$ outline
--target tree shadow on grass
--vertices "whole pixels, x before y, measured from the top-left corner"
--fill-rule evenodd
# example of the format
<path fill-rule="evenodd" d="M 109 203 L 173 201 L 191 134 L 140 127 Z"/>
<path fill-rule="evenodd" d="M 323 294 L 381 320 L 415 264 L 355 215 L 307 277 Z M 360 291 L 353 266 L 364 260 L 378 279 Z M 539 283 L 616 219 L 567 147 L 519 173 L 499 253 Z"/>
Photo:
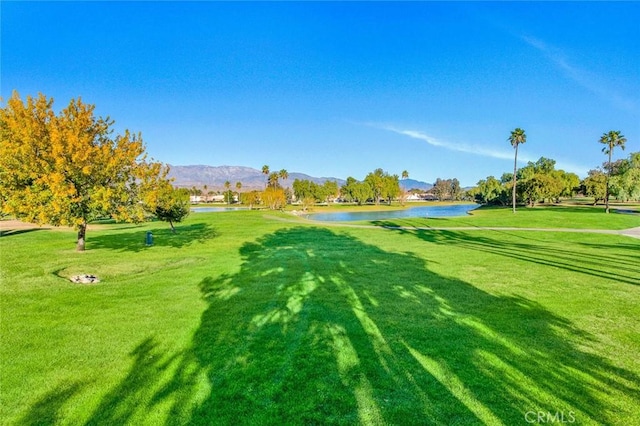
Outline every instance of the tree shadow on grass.
<path fill-rule="evenodd" d="M 173 365 L 179 362 L 180 353 L 167 356 L 161 350 L 154 338 L 147 338 L 136 347 L 130 354 L 133 359 L 133 365 L 124 380 L 105 396 L 86 425 L 117 425 L 141 423 L 145 420 L 149 421 L 148 414 L 154 410 L 158 385 L 165 371 Z"/>
<path fill-rule="evenodd" d="M 196 242 L 202 242 L 217 237 L 217 231 L 207 223 L 195 223 L 193 224 L 176 226 L 176 232 L 172 233 L 169 227 L 164 228 L 144 229 L 134 232 L 98 232 L 94 235 L 88 234 L 87 243 L 87 249 L 109 249 L 119 251 L 128 251 L 137 252 L 154 247 L 165 247 L 180 248 Z M 147 231 L 152 233 L 153 242 L 152 246 L 146 246 Z"/>
<path fill-rule="evenodd" d="M 172 404 L 165 423 L 216 424 L 524 424 L 527 411 L 572 412 L 579 423 L 592 422 L 609 424 L 634 415 L 610 406 L 609 394 L 640 402 L 639 375 L 612 365 L 610 361 L 596 354 L 594 339 L 565 319 L 526 298 L 492 295 L 467 283 L 433 273 L 424 259 L 409 253 L 388 252 L 347 235 L 321 228 L 301 227 L 277 231 L 241 247 L 242 264 L 238 273 L 202 279 L 200 286 L 207 305 L 190 347 L 178 356 L 165 355 L 165 361 L 149 361 L 153 344 L 146 341 L 135 352 L 131 373 L 107 395 L 89 424 L 111 419 L 120 423 L 131 421 L 142 409 L 151 412 L 157 404 Z M 198 377 L 204 377 L 209 390 L 204 393 L 197 390 Z M 168 380 L 163 375 L 170 367 L 173 372 Z"/>
<path fill-rule="evenodd" d="M 18 235 L 31 232 L 43 230 L 43 228 L 28 228 L 26 229 L 14 229 L 0 230 L 0 237 L 5 237 Z"/>
<path fill-rule="evenodd" d="M 558 268 L 577 273 L 616 281 L 634 285 L 640 285 L 640 277 L 638 273 L 640 261 L 640 245 L 632 242 L 613 245 L 594 244 L 587 242 L 572 242 L 566 243 L 561 240 L 555 242 L 546 240 L 538 240 L 529 236 L 530 231 L 471 231 L 404 229 L 393 226 L 393 222 L 385 222 L 385 227 L 399 233 L 416 237 L 424 241 L 432 243 L 457 246 L 510 258 L 519 261 L 525 261 Z M 500 234 L 508 238 L 496 238 L 492 236 Z M 617 253 L 610 253 L 613 249 Z"/>
<path fill-rule="evenodd" d="M 193 354 L 208 375 L 212 388 L 210 396 L 198 407 L 192 419 L 223 424 L 319 424 L 384 424 L 506 424 L 523 423 L 526 411 L 574 411 L 576 416 L 610 424 L 613 414 L 599 395 L 604 390 L 630 395 L 639 400 L 638 377 L 581 348 L 594 344 L 590 336 L 531 300 L 491 295 L 465 282 L 445 278 L 430 271 L 424 260 L 410 254 L 389 253 L 349 236 L 315 228 L 296 228 L 280 231 L 242 248 L 244 262 L 239 273 L 201 282 L 208 306 L 194 339 Z"/>
<path fill-rule="evenodd" d="M 58 386 L 53 390 L 42 396 L 29 410 L 20 420 L 19 424 L 24 425 L 46 425 L 63 423 L 64 417 L 61 412 L 65 404 L 73 397 L 81 391 L 84 386 L 82 383 L 65 383 Z"/>

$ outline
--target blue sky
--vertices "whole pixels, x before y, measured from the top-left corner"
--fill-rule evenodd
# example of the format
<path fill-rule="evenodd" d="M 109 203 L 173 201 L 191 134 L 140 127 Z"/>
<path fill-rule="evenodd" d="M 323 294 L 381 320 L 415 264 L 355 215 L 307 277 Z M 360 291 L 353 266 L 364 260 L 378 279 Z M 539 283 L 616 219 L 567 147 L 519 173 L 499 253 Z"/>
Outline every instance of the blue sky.
<path fill-rule="evenodd" d="M 528 141 L 518 149 L 522 165 L 543 156 L 557 160 L 557 166 L 582 176 L 606 160 L 597 139 L 605 132 L 619 129 L 628 139 L 626 151 L 615 151 L 615 159 L 640 150 L 640 3 L 636 2 L 273 2 L 1 2 L 1 95 L 5 99 L 16 89 L 23 97 L 41 92 L 55 99 L 59 109 L 75 96 L 95 105 L 98 114 L 116 119 L 116 132 L 126 128 L 141 133 L 151 157 L 177 166 L 190 164 L 262 166 L 320 176 L 361 178 L 378 166 L 393 174 L 408 170 L 411 178 L 431 182 L 438 178 L 458 178 L 464 186 L 490 175 L 499 176 L 513 168 L 513 149 L 506 139 L 517 126 L 526 130 Z"/>

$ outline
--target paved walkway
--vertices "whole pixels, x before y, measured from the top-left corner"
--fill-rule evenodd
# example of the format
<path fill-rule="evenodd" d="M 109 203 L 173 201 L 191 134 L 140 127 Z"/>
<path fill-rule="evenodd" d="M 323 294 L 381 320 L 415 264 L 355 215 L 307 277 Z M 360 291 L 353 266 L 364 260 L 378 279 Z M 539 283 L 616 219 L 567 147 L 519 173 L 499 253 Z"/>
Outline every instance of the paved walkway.
<path fill-rule="evenodd" d="M 635 227 L 637 228 L 633 228 L 620 231 L 618 232 L 622 235 L 624 235 L 636 238 L 640 238 L 640 227 Z"/>

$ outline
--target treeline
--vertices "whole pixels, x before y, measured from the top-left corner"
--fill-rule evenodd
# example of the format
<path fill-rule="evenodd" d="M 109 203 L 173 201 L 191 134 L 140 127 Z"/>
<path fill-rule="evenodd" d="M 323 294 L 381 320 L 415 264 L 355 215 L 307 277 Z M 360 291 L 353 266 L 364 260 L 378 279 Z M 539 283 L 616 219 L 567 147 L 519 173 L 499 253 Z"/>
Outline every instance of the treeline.
<path fill-rule="evenodd" d="M 328 203 L 336 201 L 352 202 L 361 205 L 368 202 L 378 204 L 382 202 L 390 203 L 400 198 L 403 193 L 400 187 L 399 176 L 395 174 L 391 175 L 379 167 L 371 172 L 361 181 L 349 176 L 345 184 L 339 187 L 336 181 L 328 180 L 321 184 L 305 179 L 295 179 L 291 189 L 282 187 L 278 177 L 271 174 L 264 173 L 269 176 L 266 183 L 264 191 L 252 191 L 240 193 L 238 197 L 239 202 L 250 207 L 261 205 L 274 209 L 279 209 L 294 202 L 299 203 L 304 209 L 319 203 Z M 263 170 L 268 170 L 268 166 L 264 166 Z M 406 171 L 402 174 L 409 176 Z"/>
<path fill-rule="evenodd" d="M 531 162 L 516 171 L 516 202 L 534 207 L 537 203 L 550 202 L 559 202 L 561 198 L 570 198 L 579 194 L 594 199 L 594 205 L 601 201 L 605 201 L 607 189 L 607 179 L 610 171 L 609 190 L 609 195 L 619 201 L 640 200 L 640 152 L 630 154 L 628 158 L 609 163 L 604 163 L 601 168 L 590 170 L 587 177 L 581 181 L 577 174 L 555 168 L 556 160 L 542 157 L 535 162 Z M 480 180 L 475 187 L 467 191 L 467 196 L 480 203 L 487 204 L 507 205 L 512 202 L 513 178 L 513 173 L 505 173 L 498 179 L 492 175 Z"/>
<path fill-rule="evenodd" d="M 517 202 L 534 206 L 537 202 L 552 201 L 557 201 L 562 197 L 573 197 L 580 189 L 580 179 L 577 174 L 555 169 L 556 160 L 541 157 L 537 162 L 530 162 L 524 167 L 518 170 L 516 176 L 517 183 L 516 190 Z M 490 176 L 479 181 L 476 187 L 469 191 L 469 195 L 479 202 L 485 204 L 497 204 L 506 205 L 512 202 L 513 178 L 513 173 L 504 173 L 500 179 Z"/>

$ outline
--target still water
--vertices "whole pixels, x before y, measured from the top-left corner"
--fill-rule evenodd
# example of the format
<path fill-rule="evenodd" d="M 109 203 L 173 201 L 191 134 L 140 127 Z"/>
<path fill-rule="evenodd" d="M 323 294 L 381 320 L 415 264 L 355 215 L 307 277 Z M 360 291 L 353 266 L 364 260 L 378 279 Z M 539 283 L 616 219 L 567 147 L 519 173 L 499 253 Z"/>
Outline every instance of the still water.
<path fill-rule="evenodd" d="M 197 213 L 219 212 L 229 211 L 244 210 L 248 210 L 247 208 L 239 207 L 192 207 L 190 212 Z"/>
<path fill-rule="evenodd" d="M 457 204 L 459 205 L 437 206 L 422 206 L 409 208 L 404 210 L 384 211 L 349 212 L 320 213 L 307 215 L 306 217 L 312 220 L 323 221 L 368 221 L 403 218 L 414 218 L 419 217 L 426 218 L 464 216 L 481 205 L 478 204 Z"/>

